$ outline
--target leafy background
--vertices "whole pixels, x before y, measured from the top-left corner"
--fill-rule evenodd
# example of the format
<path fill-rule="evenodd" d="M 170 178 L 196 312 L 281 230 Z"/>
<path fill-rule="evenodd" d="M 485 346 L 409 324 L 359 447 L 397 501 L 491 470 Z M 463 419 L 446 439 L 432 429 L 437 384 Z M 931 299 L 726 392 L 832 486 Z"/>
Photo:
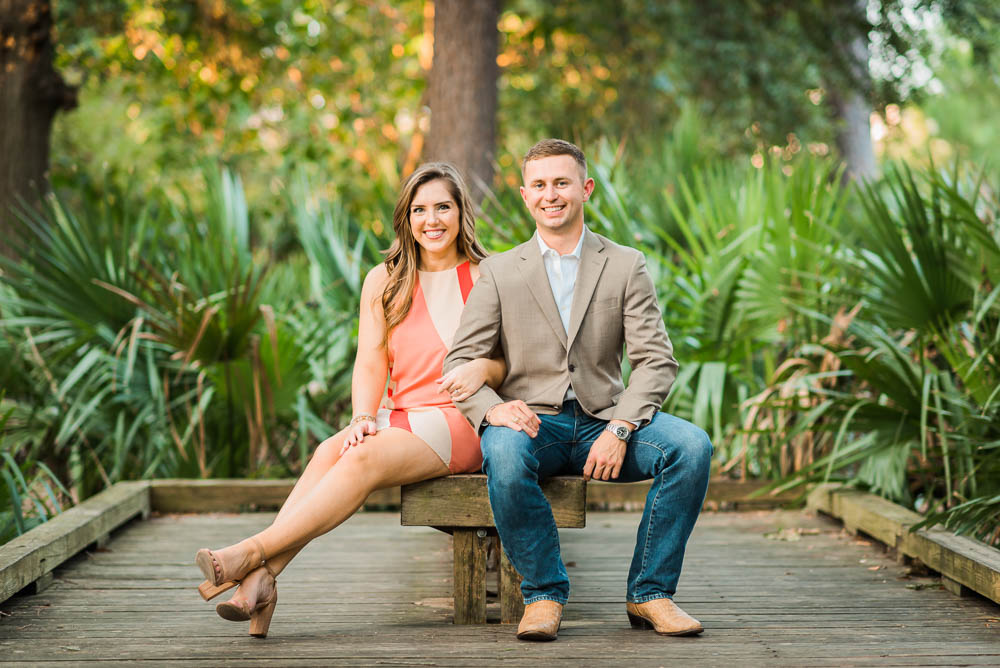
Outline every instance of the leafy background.
<path fill-rule="evenodd" d="M 881 79 L 872 123 L 883 176 L 860 185 L 845 180 L 832 142 L 837 128 L 825 104 L 830 76 L 809 37 L 824 2 L 775 17 L 763 2 L 711 32 L 680 29 L 734 4 L 576 3 L 506 2 L 501 21 L 498 175 L 478 223 L 486 247 L 499 252 L 529 237 L 532 227 L 516 192 L 519 155 L 541 135 L 564 136 L 584 144 L 598 188 L 586 211 L 589 226 L 646 252 L 682 370 L 665 408 L 708 429 L 717 447 L 716 473 L 795 487 L 814 480 L 848 480 L 995 544 L 1000 542 L 1000 361 L 1000 250 L 996 123 L 991 122 L 1000 87 L 980 29 L 962 32 L 943 7 L 911 36 L 910 68 Z M 347 419 L 361 277 L 380 259 L 400 178 L 417 163 L 427 124 L 428 25 L 425 2 L 98 0 L 57 4 L 58 65 L 81 90 L 79 109 L 57 117 L 52 146 L 52 195 L 44 212 L 22 216 L 26 237 L 18 261 L 4 261 L 0 297 L 0 467 L 7 493 L 0 507 L 0 541 L 12 537 L 118 480 L 161 477 L 285 476 L 300 473 L 313 447 Z"/>

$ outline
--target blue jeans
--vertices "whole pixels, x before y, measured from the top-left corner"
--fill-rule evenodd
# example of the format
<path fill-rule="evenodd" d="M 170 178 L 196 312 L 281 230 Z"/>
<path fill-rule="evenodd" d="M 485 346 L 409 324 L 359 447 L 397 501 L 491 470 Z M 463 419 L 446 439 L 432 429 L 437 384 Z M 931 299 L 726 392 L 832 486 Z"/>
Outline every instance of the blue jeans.
<path fill-rule="evenodd" d="M 565 604 L 569 595 L 569 580 L 561 556 L 557 529 L 549 503 L 540 490 L 539 481 L 553 475 L 581 475 L 591 447 L 608 422 L 588 416 L 574 399 L 565 403 L 558 415 L 539 415 L 541 423 L 537 438 L 506 427 L 487 426 L 481 441 L 490 500 L 498 532 L 508 558 L 523 578 L 521 588 L 525 604 L 549 599 Z M 637 603 L 673 596 L 680 575 L 686 543 L 700 511 L 707 490 L 712 446 L 707 434 L 696 425 L 659 411 L 655 418 L 632 434 L 617 483 L 653 479 L 638 529 L 637 540 L 627 582 L 626 600 Z"/>

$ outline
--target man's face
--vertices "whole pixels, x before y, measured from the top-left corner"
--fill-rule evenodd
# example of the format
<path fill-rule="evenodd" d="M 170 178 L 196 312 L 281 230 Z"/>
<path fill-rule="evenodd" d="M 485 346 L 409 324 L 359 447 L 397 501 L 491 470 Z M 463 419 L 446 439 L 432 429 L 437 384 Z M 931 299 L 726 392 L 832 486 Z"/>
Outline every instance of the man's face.
<path fill-rule="evenodd" d="M 583 203 L 587 201 L 594 188 L 594 179 L 584 179 L 581 168 L 571 155 L 555 155 L 532 160 L 524 164 L 524 185 L 519 189 L 522 197 L 539 230 L 546 230 L 558 233 L 568 233 L 583 227 Z"/>

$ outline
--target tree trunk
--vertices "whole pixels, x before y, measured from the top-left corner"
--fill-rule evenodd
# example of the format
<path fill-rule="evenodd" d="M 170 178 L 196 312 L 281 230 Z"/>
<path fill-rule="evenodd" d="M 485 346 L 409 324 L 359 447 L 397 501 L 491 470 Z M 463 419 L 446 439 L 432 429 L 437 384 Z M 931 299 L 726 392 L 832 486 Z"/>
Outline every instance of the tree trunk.
<path fill-rule="evenodd" d="M 831 102 L 837 122 L 836 145 L 846 165 L 846 173 L 855 180 L 876 178 L 878 171 L 870 130 L 870 120 L 871 106 L 863 95 L 854 91 L 846 91 L 842 97 L 838 92 L 831 95 Z"/>
<path fill-rule="evenodd" d="M 21 199 L 30 204 L 36 202 L 46 192 L 50 131 L 55 112 L 76 106 L 76 90 L 68 87 L 53 66 L 52 21 L 51 0 L 0 0 L 0 157 L 0 252 L 11 255 L 10 241 L 13 235 L 12 208 L 19 205 Z"/>
<path fill-rule="evenodd" d="M 869 68 L 869 52 L 867 32 L 861 32 L 853 37 L 848 43 L 837 45 L 849 65 L 852 85 L 843 87 L 831 86 L 829 98 L 836 125 L 836 144 L 840 154 L 846 164 L 846 175 L 856 180 L 871 179 L 877 176 L 878 170 L 871 138 L 870 123 L 871 104 L 869 99 L 871 90 L 871 78 Z M 864 17 L 865 2 L 856 2 L 854 10 Z M 867 22 L 860 20 L 859 25 L 867 26 Z"/>
<path fill-rule="evenodd" d="M 424 155 L 425 159 L 450 161 L 457 166 L 468 183 L 475 203 L 481 202 L 486 190 L 492 187 L 496 134 L 497 82 L 499 71 L 496 61 L 498 46 L 498 26 L 500 0 L 434 0 L 434 37 L 433 64 L 429 79 L 430 130 Z"/>

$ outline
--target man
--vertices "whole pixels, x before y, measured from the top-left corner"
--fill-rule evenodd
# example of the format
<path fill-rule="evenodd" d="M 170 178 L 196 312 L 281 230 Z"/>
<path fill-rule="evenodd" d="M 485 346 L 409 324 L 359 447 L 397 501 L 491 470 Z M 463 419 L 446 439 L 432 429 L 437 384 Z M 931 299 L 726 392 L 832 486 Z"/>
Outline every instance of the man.
<path fill-rule="evenodd" d="M 530 149 L 523 160 L 521 195 L 536 224 L 536 234 L 526 243 L 481 262 L 479 280 L 471 292 L 444 367 L 445 372 L 466 361 L 502 352 L 509 371 L 498 392 L 485 386 L 457 405 L 474 426 L 481 426 L 483 463 L 496 525 L 506 553 L 523 579 L 521 587 L 526 609 L 516 634 L 522 640 L 555 640 L 570 583 L 560 555 L 558 534 L 550 505 L 540 490 L 539 480 L 558 474 L 582 474 L 584 478 L 625 482 L 654 479 L 639 527 L 637 542 L 627 582 L 626 612 L 633 627 L 652 628 L 662 635 L 700 634 L 703 626 L 672 603 L 687 541 L 706 493 L 712 447 L 703 429 L 659 411 L 676 376 L 677 366 L 642 254 L 595 234 L 585 227 L 583 206 L 596 185 L 587 177 L 585 156 L 572 143 L 547 138 Z M 621 371 L 623 343 L 632 369 L 627 389 Z"/>

